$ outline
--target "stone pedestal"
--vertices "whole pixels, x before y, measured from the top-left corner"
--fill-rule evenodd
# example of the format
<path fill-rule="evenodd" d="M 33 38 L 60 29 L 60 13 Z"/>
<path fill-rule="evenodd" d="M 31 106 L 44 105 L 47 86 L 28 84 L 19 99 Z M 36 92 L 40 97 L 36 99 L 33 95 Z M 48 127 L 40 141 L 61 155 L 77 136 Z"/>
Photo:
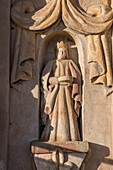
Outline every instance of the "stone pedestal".
<path fill-rule="evenodd" d="M 89 146 L 88 142 L 84 141 L 80 142 L 79 141 L 60 143 L 62 142 L 53 142 L 55 143 L 43 142 L 33 141 L 31 144 L 31 152 L 33 155 L 34 162 L 37 170 L 50 170 L 48 169 L 57 170 L 68 170 L 70 169 L 77 170 L 81 168 L 84 169 L 85 163 L 89 156 L 90 152 Z"/>

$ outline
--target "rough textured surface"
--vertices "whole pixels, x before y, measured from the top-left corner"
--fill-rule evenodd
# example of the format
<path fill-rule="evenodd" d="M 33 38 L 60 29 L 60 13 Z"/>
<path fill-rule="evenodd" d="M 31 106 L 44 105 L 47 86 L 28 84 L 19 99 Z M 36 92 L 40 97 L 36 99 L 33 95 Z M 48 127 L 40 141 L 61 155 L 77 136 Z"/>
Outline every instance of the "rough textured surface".
<path fill-rule="evenodd" d="M 7 169 L 7 165 L 8 147 L 8 136 L 9 118 L 9 70 L 10 52 L 10 1 L 5 0 L 1 0 L 0 3 L 1 8 L 0 13 L 0 170 L 5 170 Z"/>
<path fill-rule="evenodd" d="M 20 169 L 18 170 L 20 170 L 24 168 L 28 170 L 30 170 L 33 168 L 32 165 L 30 153 L 29 149 L 30 143 L 32 139 L 38 139 L 39 136 L 38 131 L 38 124 L 37 103 L 37 99 L 33 97 L 32 92 L 31 94 L 31 89 L 34 88 L 34 84 L 31 85 L 25 84 L 25 87 L 23 84 L 22 88 L 22 92 L 20 93 L 19 93 L 13 89 L 11 89 L 10 96 L 10 101 L 11 105 L 10 110 L 10 128 L 9 135 L 10 133 L 9 140 L 9 151 L 8 168 L 12 170 Z M 27 87 L 27 92 L 26 90 Z M 21 165 L 20 163 L 21 160 Z M 27 165 L 26 163 L 27 161 Z"/>
<path fill-rule="evenodd" d="M 112 123 L 112 113 L 113 115 L 112 108 L 112 98 L 113 94 L 112 94 L 107 97 L 105 97 L 106 91 L 107 90 L 100 85 L 93 86 L 88 80 L 89 74 L 88 68 L 87 61 L 86 59 L 84 62 L 85 63 L 84 76 L 84 84 L 83 91 L 84 95 L 83 110 L 82 120 L 83 139 L 88 141 L 90 144 L 91 149 L 92 153 L 90 158 L 86 166 L 86 170 L 92 169 L 93 170 L 100 169 L 98 170 L 103 170 L 107 168 L 107 169 L 112 170 L 113 166 L 113 165 L 112 158 L 113 160 L 112 149 L 113 146 L 112 141 L 112 134 L 111 136 L 113 126 Z M 85 47 L 85 39 L 83 43 L 84 45 L 84 49 Z"/>

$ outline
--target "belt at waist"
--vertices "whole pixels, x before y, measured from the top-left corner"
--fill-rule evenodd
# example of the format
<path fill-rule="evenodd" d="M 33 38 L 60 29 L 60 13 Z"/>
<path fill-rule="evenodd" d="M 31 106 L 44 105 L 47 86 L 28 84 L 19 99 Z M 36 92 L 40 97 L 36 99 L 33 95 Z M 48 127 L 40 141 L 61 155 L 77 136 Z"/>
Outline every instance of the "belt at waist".
<path fill-rule="evenodd" d="M 59 85 L 64 86 L 72 86 L 73 84 L 74 83 L 66 82 L 59 82 Z"/>
<path fill-rule="evenodd" d="M 55 85 L 59 85 L 57 84 L 62 85 L 67 85 L 65 86 L 69 85 L 67 86 L 72 86 L 73 83 L 77 83 L 77 79 L 72 77 L 73 76 L 62 76 L 58 77 L 50 77 L 49 79 L 49 83 Z"/>
<path fill-rule="evenodd" d="M 71 76 L 59 76 L 58 79 L 59 82 L 73 82 L 74 80 L 75 79 Z"/>

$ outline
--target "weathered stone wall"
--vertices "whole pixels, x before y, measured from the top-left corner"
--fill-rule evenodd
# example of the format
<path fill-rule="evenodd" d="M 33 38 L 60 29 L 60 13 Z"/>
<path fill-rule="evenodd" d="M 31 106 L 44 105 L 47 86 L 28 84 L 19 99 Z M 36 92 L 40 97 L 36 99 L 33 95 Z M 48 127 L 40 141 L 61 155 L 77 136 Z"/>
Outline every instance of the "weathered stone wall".
<path fill-rule="evenodd" d="M 10 1 L 5 0 L 1 0 L 0 3 L 1 8 L 0 11 L 0 168 L 1 170 L 5 170 L 7 169 L 7 165 L 8 147 L 8 136 L 9 118 L 9 70 L 10 52 Z"/>
<path fill-rule="evenodd" d="M 113 131 L 113 122 L 112 124 L 113 118 L 113 93 L 108 96 L 106 96 L 106 89 L 100 85 L 92 85 L 89 81 L 89 73 L 87 61 L 87 56 L 85 61 L 84 78 L 84 85 L 83 89 L 84 93 L 83 103 L 84 105 L 82 118 L 83 128 L 83 139 L 88 141 L 89 143 L 90 141 L 90 146 L 92 151 L 91 156 L 86 166 L 86 169 L 89 170 L 89 169 L 94 170 L 98 169 L 102 170 L 106 169 L 111 170 L 113 169 L 113 151 L 112 153 L 113 147 L 113 139 L 112 135 Z M 113 31 L 109 31 L 108 37 L 109 39 L 109 50 L 111 50 L 111 43 L 112 43 L 111 39 L 109 35 Z M 81 1 L 81 6 L 83 2 L 83 7 L 85 10 L 87 2 L 87 1 Z M 88 5 L 92 3 L 101 3 L 101 1 L 88 1 Z M 85 47 L 85 43 L 83 44 L 84 48 L 86 49 L 88 47 Z M 106 3 L 110 3 L 107 0 Z M 112 52 L 111 51 L 111 56 L 112 56 Z M 112 61 L 112 57 L 111 58 Z"/>
<path fill-rule="evenodd" d="M 36 57 L 36 61 L 33 65 L 33 77 L 30 81 L 26 81 L 22 84 L 22 88 L 21 92 L 17 92 L 14 88 L 10 88 L 10 118 L 9 139 L 9 146 L 8 151 L 9 149 L 8 165 L 8 169 L 11 170 L 21 170 L 23 169 L 30 170 L 34 167 L 32 167 L 32 162 L 30 152 L 30 143 L 31 141 L 39 138 L 39 129 L 38 102 L 38 98 L 37 100 L 38 93 L 34 98 L 32 91 L 33 89 L 37 91 L 38 77 L 37 78 L 38 68 L 38 54 L 39 44 L 41 39 L 39 34 L 39 36 L 37 36 L 37 41 L 36 45 L 37 49 Z M 11 66 L 13 63 L 14 49 L 16 33 L 16 26 L 13 22 L 12 25 L 13 29 L 11 31 Z M 44 4 L 45 6 L 45 1 L 36 1 L 36 3 L 38 7 L 39 8 L 43 7 Z M 14 1 L 12 1 L 13 5 Z"/>

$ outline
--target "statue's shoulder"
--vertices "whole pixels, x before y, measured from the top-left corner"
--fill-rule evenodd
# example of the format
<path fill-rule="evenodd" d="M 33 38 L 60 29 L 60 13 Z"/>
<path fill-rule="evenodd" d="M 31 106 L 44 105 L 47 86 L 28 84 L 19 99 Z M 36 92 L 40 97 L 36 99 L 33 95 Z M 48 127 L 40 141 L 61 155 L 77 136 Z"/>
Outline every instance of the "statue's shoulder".
<path fill-rule="evenodd" d="M 72 59 L 68 59 L 68 61 L 74 64 L 75 64 L 73 60 Z"/>
<path fill-rule="evenodd" d="M 77 65 L 73 60 L 69 59 L 69 63 L 73 66 L 78 73 L 81 74 L 81 73 Z"/>
<path fill-rule="evenodd" d="M 69 59 L 68 58 L 68 62 L 74 66 L 78 66 L 76 64 L 73 60 Z"/>

